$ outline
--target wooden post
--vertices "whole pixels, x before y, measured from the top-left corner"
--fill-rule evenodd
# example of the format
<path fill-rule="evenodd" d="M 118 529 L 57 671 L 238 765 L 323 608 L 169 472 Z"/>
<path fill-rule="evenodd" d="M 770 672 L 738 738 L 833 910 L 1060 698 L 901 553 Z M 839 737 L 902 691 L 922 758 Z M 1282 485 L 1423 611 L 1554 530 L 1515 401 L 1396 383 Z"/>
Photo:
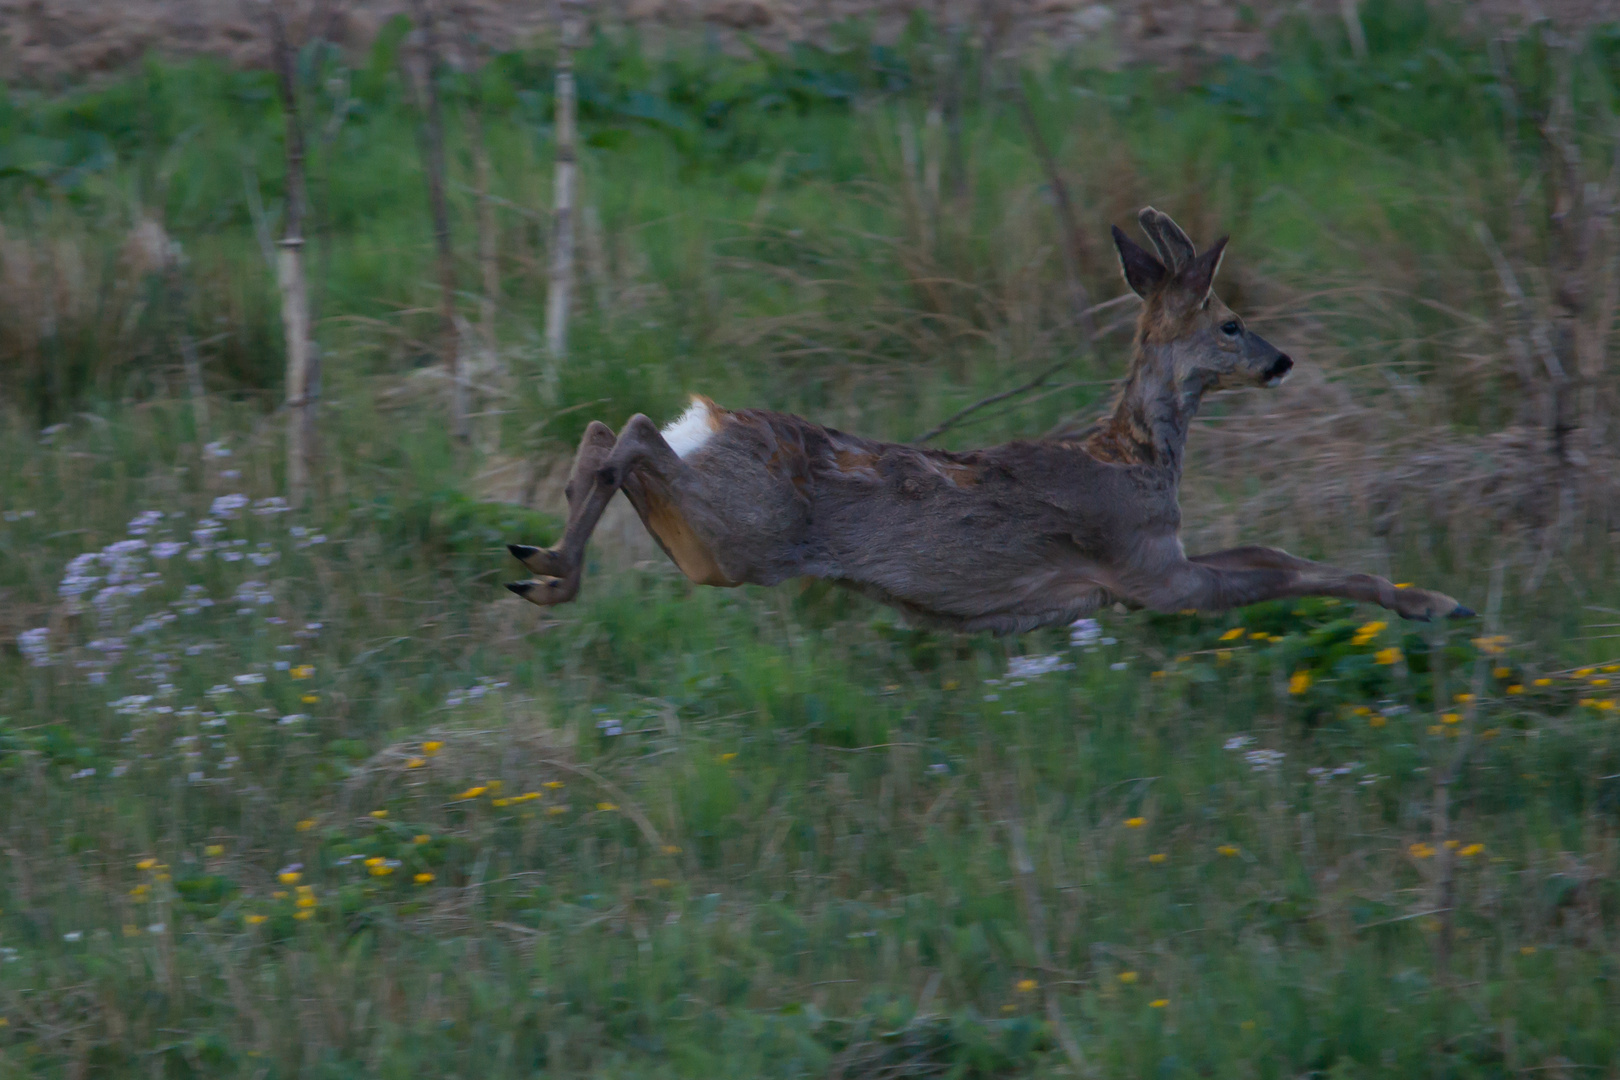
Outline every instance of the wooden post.
<path fill-rule="evenodd" d="M 469 438 L 465 382 L 459 361 L 459 341 L 455 313 L 456 282 L 445 180 L 446 173 L 443 140 L 442 112 L 437 83 L 440 60 L 433 0 L 412 0 L 412 10 L 420 35 L 422 93 L 419 102 L 423 117 L 422 142 L 437 256 L 440 299 L 442 357 L 451 388 L 450 408 L 452 433 L 457 440 L 465 442 Z"/>
<path fill-rule="evenodd" d="M 286 169 L 286 202 L 283 235 L 278 247 L 276 266 L 287 355 L 286 404 L 288 411 L 286 480 L 289 503 L 297 507 L 307 499 L 314 443 L 313 350 L 310 338 L 309 300 L 303 260 L 303 223 L 306 199 L 304 145 L 297 95 L 294 49 L 288 39 L 285 22 L 277 0 L 271 0 L 268 8 L 272 39 L 273 60 L 284 112 Z"/>
<path fill-rule="evenodd" d="M 574 213 L 576 174 L 576 100 L 572 58 L 581 36 L 580 0 L 559 0 L 561 27 L 555 84 L 556 106 L 555 137 L 554 221 L 547 305 L 546 342 L 549 358 L 546 381 L 554 392 L 567 352 L 567 333 L 574 258 Z"/>

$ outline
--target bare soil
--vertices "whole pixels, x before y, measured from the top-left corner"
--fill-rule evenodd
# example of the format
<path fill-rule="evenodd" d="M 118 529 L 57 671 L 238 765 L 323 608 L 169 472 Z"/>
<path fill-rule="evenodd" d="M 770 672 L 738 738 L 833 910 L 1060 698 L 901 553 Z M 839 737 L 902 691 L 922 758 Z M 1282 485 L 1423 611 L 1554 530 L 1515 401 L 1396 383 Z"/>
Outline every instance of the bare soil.
<path fill-rule="evenodd" d="M 831 41 L 835 27 L 857 19 L 880 39 L 892 39 L 915 12 L 923 11 L 942 24 L 957 26 L 978 44 L 1018 51 L 1091 46 L 1102 61 L 1179 67 L 1222 54 L 1250 59 L 1263 51 L 1269 29 L 1290 13 L 1303 10 L 1332 24 L 1355 6 L 1351 0 L 973 0 L 587 0 L 592 19 L 605 26 L 638 26 L 652 38 L 704 34 L 735 45 L 742 34 L 776 49 L 794 41 Z M 409 0 L 0 0 L 0 79 L 13 84 L 65 85 L 99 73 L 117 72 L 152 52 L 172 56 L 215 55 L 240 65 L 262 66 L 266 52 L 265 14 L 268 2 L 281 3 L 300 37 L 321 36 L 351 48 L 363 48 L 387 20 L 410 9 Z M 546 38 L 554 24 L 555 3 L 532 0 L 433 0 L 454 25 L 465 60 L 482 47 L 506 48 Z M 1598 23 L 1620 21 L 1620 0 L 1430 0 L 1460 12 L 1465 21 L 1494 32 L 1510 31 L 1544 18 L 1575 32 Z"/>

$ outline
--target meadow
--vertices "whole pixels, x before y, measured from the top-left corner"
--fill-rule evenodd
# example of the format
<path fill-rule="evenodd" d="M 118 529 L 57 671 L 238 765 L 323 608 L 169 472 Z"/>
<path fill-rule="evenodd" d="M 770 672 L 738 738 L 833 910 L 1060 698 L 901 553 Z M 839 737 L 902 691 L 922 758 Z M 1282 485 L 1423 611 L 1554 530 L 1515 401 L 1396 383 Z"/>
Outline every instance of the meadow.
<path fill-rule="evenodd" d="M 322 366 L 317 479 L 307 506 L 285 499 L 280 327 L 270 249 L 285 202 L 281 116 L 270 74 L 156 60 L 83 88 L 9 88 L 0 113 L 0 1076 L 449 1077 L 1612 1076 L 1620 1071 L 1620 538 L 1613 213 L 1620 36 L 1470 38 L 1428 5 L 1365 3 L 1365 57 L 1337 23 L 1289 22 L 1260 61 L 1114 70 L 1101 52 L 996 59 L 921 21 L 899 42 L 751 53 L 598 32 L 579 57 L 583 154 L 577 297 L 566 359 L 543 348 L 552 151 L 552 53 L 507 51 L 444 78 L 460 311 L 472 328 L 492 301 L 498 349 L 479 362 L 473 439 L 452 438 L 436 348 L 433 242 L 399 22 L 362 57 L 308 45 L 297 69 L 310 142 L 310 266 Z M 1330 600 L 1262 605 L 1220 616 L 1105 611 L 1074 626 L 1005 639 L 917 631 L 868 601 L 818 584 L 721 590 L 692 586 L 623 518 L 600 534 L 579 602 L 540 613 L 499 588 L 521 574 L 502 545 L 554 539 L 568 456 L 589 419 L 672 418 L 695 391 L 728 405 L 782 408 L 861 434 L 959 447 L 1043 433 L 1097 415 L 1127 360 L 1133 319 L 1105 231 L 1151 201 L 1201 242 L 1233 234 L 1218 291 L 1300 366 L 1285 387 L 1211 400 L 1192 431 L 1184 498 L 1188 549 L 1257 541 L 1448 591 L 1483 613 L 1469 622 L 1421 626 Z M 484 286 L 474 225 L 482 201 L 496 222 L 496 296 Z M 1053 167 L 1082 226 L 1068 243 Z M 490 178 L 478 187 L 473 131 L 488 146 Z"/>

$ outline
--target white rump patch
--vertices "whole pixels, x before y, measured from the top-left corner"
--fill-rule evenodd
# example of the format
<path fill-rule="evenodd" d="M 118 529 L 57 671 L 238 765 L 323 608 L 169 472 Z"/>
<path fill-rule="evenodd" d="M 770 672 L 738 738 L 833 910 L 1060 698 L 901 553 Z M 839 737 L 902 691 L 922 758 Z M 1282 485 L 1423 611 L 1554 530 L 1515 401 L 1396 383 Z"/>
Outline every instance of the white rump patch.
<path fill-rule="evenodd" d="M 715 433 L 716 424 L 710 405 L 705 399 L 694 397 L 690 406 L 678 419 L 664 428 L 661 433 L 666 442 L 677 455 L 684 459 L 702 447 Z"/>

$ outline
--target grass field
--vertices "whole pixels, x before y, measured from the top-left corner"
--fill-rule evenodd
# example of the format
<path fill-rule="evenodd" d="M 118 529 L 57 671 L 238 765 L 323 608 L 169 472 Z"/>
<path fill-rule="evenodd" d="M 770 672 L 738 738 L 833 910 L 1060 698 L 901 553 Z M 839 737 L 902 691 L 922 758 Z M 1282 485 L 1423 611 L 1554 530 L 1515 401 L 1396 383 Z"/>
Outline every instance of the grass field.
<path fill-rule="evenodd" d="M 311 1076 L 1613 1076 L 1620 1072 L 1620 624 L 1607 326 L 1582 384 L 1584 476 L 1561 490 L 1511 449 L 1544 436 L 1536 345 L 1560 260 L 1542 123 L 1563 122 L 1597 186 L 1608 175 L 1620 36 L 1562 51 L 1542 36 L 1496 45 L 1463 38 L 1420 5 L 1366 3 L 1368 59 L 1353 59 L 1338 23 L 1288 27 L 1267 60 L 1177 76 L 1034 57 L 1018 70 L 961 57 L 961 118 L 928 119 L 946 49 L 924 25 L 899 45 L 741 59 L 600 37 L 580 60 L 584 151 L 580 290 L 569 358 L 556 366 L 542 350 L 551 150 L 550 57 L 516 52 L 445 84 L 463 312 L 479 309 L 467 109 L 483 109 L 500 242 L 499 352 L 472 447 L 450 440 L 434 358 L 432 243 L 413 115 L 396 72 L 402 25 L 360 59 L 306 49 L 301 71 L 311 134 L 311 267 L 324 363 L 319 488 L 305 509 L 281 501 L 280 323 L 263 245 L 281 215 L 281 119 L 267 75 L 159 62 L 70 95 L 10 90 L 0 114 L 0 1076 Z M 1073 318 L 1076 281 L 1095 304 L 1120 293 L 1105 230 L 1152 201 L 1205 241 L 1232 232 L 1221 293 L 1302 365 L 1287 389 L 1211 402 L 1193 432 L 1187 496 L 1189 548 L 1258 540 L 1447 590 L 1486 615 L 1464 625 L 1422 627 L 1329 601 L 1259 606 L 1222 617 L 1121 615 L 1009 640 L 918 632 L 869 602 L 813 584 L 729 591 L 692 587 L 647 544 L 607 537 L 576 604 L 541 615 L 498 588 L 518 571 L 501 546 L 555 535 L 555 473 L 589 418 L 672 417 L 690 390 L 903 440 L 1071 355 L 1047 384 L 974 414 L 940 441 L 956 447 L 1033 434 L 1100 409 L 1128 354 L 1131 308 L 1102 310 L 1094 341 Z M 1048 181 L 1006 86 L 1021 78 L 1093 244 L 1067 271 Z M 208 394 L 190 397 L 176 341 L 196 342 Z M 182 246 L 184 268 L 165 273 L 153 237 Z M 1496 249 L 1528 295 L 1505 299 Z"/>

